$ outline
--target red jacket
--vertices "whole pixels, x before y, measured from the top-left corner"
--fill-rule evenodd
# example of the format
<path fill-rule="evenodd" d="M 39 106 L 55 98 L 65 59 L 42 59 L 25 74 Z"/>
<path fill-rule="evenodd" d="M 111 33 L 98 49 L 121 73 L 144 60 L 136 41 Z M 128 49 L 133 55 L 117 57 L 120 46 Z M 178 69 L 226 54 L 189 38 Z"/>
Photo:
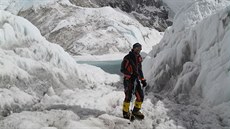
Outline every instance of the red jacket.
<path fill-rule="evenodd" d="M 124 77 L 130 79 L 132 77 L 137 77 L 141 80 L 144 80 L 144 78 L 142 70 L 142 56 L 141 58 L 140 54 L 137 54 L 132 51 L 130 51 L 129 54 L 128 54 L 124 57 L 122 62 L 121 65 L 121 71 L 124 75 Z"/>

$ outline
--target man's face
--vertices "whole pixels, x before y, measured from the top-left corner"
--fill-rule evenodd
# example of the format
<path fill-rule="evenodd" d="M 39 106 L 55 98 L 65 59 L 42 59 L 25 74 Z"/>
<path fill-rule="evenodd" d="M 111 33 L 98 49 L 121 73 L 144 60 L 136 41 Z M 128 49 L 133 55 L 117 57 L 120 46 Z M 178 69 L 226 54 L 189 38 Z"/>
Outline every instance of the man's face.
<path fill-rule="evenodd" d="M 135 53 L 139 54 L 142 49 L 142 47 L 136 47 L 133 49 Z"/>

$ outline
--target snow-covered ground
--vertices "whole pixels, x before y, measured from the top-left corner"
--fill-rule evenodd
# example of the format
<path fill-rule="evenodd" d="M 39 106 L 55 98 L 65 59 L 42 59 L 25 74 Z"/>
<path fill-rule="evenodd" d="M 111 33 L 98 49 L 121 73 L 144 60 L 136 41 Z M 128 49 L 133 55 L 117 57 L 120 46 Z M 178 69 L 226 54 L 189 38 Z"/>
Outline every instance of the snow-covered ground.
<path fill-rule="evenodd" d="M 142 111 L 146 117 L 144 120 L 131 122 L 122 118 L 122 103 L 124 98 L 123 87 L 119 76 L 106 73 L 99 68 L 88 65 L 80 65 L 61 47 L 46 40 L 37 28 L 24 18 L 13 15 L 5 11 L 0 11 L 0 129 L 74 129 L 78 128 L 101 129 L 116 129 L 120 128 L 137 129 L 230 129 L 230 113 L 229 109 L 230 105 L 229 88 L 230 51 L 228 45 L 230 40 L 229 35 L 230 9 L 228 5 L 228 1 L 223 1 L 224 3 L 217 3 L 213 0 L 202 0 L 185 7 L 175 16 L 174 25 L 166 31 L 164 37 L 158 45 L 154 47 L 143 62 L 144 72 L 150 86 L 145 89 L 146 95 Z M 163 91 L 157 94 L 151 91 L 156 89 Z M 102 60 L 98 56 L 96 60 Z"/>

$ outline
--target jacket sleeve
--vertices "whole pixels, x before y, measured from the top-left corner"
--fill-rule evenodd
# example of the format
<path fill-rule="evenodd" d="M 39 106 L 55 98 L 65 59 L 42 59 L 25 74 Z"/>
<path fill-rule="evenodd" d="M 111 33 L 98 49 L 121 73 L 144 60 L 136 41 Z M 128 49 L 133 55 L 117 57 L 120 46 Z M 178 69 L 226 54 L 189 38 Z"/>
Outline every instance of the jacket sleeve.
<path fill-rule="evenodd" d="M 120 70 L 123 74 L 131 77 L 132 72 L 131 74 L 127 69 L 127 68 L 129 64 L 130 63 L 128 59 L 124 58 L 121 64 L 121 69 Z"/>

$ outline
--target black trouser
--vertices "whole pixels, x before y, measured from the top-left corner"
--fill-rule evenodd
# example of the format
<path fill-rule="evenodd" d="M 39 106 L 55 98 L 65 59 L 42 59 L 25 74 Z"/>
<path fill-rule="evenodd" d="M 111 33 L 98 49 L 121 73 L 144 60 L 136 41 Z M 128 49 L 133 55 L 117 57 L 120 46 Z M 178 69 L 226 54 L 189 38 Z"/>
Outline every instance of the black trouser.
<path fill-rule="evenodd" d="M 127 79 L 125 77 L 123 82 L 124 86 L 125 98 L 124 102 L 130 102 L 132 98 L 132 94 L 134 93 L 136 97 L 136 101 L 139 102 L 143 102 L 144 98 L 144 93 L 139 80 L 138 78 L 133 78 Z"/>

